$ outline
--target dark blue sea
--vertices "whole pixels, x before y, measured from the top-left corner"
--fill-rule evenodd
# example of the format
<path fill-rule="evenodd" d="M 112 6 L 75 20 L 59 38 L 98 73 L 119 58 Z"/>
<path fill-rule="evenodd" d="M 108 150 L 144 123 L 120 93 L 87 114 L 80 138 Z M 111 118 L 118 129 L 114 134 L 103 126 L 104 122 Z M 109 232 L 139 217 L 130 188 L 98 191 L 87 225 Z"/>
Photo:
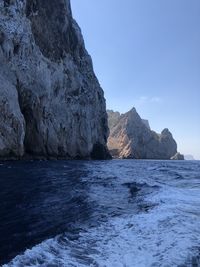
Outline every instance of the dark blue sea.
<path fill-rule="evenodd" d="M 38 161 L 0 162 L 0 265 L 4 267 L 30 267 L 34 266 L 51 267 L 151 267 L 200 267 L 200 161 L 157 161 L 113 160 L 111 161 Z"/>

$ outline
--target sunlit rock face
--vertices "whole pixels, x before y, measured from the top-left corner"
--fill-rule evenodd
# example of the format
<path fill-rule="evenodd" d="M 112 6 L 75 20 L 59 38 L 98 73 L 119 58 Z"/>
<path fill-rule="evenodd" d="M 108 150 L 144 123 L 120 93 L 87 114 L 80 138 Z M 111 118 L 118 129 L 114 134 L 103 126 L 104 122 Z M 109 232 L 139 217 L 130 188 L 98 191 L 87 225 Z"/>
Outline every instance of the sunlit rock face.
<path fill-rule="evenodd" d="M 98 154 L 102 158 L 109 157 L 106 145 L 108 133 L 107 118 L 104 95 L 93 70 L 92 61 L 85 48 L 83 38 L 79 27 L 72 17 L 70 1 L 66 0 L 0 0 L 0 60 L 1 64 L 0 83 L 0 106 L 1 110 L 0 133 L 0 157 L 29 155 L 33 157 L 58 158 L 84 158 L 97 157 L 95 152 L 98 146 Z"/>
<path fill-rule="evenodd" d="M 177 144 L 169 130 L 165 129 L 159 134 L 151 130 L 148 122 L 143 120 L 142 120 L 134 108 L 128 112 L 122 115 L 118 112 L 108 111 L 108 118 L 110 133 L 108 140 L 108 147 L 113 157 L 122 158 L 148 159 L 171 159 L 177 152 Z"/>

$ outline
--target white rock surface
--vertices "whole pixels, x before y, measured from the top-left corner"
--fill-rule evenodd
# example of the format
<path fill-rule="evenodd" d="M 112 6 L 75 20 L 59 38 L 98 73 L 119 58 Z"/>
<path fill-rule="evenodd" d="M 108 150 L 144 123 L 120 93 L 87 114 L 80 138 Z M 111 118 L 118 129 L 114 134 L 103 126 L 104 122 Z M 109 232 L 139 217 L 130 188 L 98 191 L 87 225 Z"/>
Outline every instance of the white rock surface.
<path fill-rule="evenodd" d="M 184 155 L 183 155 L 178 152 L 172 157 L 171 156 L 171 160 L 184 160 Z"/>

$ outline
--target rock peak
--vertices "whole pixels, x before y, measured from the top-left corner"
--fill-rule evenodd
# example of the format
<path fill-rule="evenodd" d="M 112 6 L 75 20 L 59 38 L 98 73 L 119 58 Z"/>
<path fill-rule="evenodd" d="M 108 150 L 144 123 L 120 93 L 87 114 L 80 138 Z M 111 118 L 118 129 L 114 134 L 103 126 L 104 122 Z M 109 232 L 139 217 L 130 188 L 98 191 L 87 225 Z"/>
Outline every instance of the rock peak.
<path fill-rule="evenodd" d="M 148 121 L 141 120 L 141 118 L 134 107 L 128 112 L 121 115 L 117 115 L 113 116 L 108 111 L 108 118 L 110 133 L 108 140 L 108 146 L 111 153 L 114 157 L 125 158 L 148 159 L 169 159 L 173 157 L 177 152 L 177 145 L 172 135 L 167 128 L 162 131 L 161 135 L 158 134 L 151 130 Z"/>
<path fill-rule="evenodd" d="M 161 134 L 166 135 L 171 134 L 171 133 L 168 128 L 166 128 L 162 130 Z"/>
<path fill-rule="evenodd" d="M 137 113 L 137 112 L 135 107 L 132 107 L 129 112 Z"/>

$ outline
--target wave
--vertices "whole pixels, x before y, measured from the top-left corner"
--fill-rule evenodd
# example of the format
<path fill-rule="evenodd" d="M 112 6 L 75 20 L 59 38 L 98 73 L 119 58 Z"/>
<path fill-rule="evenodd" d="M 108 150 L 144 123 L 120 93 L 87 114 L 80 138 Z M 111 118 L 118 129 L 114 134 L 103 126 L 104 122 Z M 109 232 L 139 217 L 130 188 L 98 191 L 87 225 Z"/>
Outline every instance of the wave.
<path fill-rule="evenodd" d="M 125 267 L 153 267 L 157 266 L 161 267 L 172 266 L 199 266 L 199 252 L 200 242 L 198 237 L 200 236 L 200 220 L 198 191 L 191 189 L 189 194 L 185 189 L 164 188 L 155 194 L 149 194 L 148 201 L 156 205 L 153 209 L 133 215 L 124 215 L 120 217 L 111 218 L 106 222 L 102 223 L 99 227 L 84 228 L 75 239 L 68 238 L 66 234 L 60 235 L 52 239 L 47 240 L 29 250 L 26 250 L 24 254 L 18 256 L 9 263 L 2 266 L 5 267 L 28 267 L 37 266 L 54 267 L 58 266 L 63 267 L 83 267 L 87 266 L 96 267 Z"/>
<path fill-rule="evenodd" d="M 87 194 L 82 194 L 83 199 L 87 195 L 87 200 L 91 207 L 91 213 L 88 220 L 78 225 L 79 230 L 74 234 L 70 232 L 63 233 L 47 240 L 29 249 L 6 264 L 2 267 L 89 267 L 182 267 L 196 267 L 200 266 L 200 197 L 199 165 L 189 173 L 184 169 L 191 168 L 190 163 L 185 167 L 177 163 L 147 162 L 120 161 L 102 163 L 96 162 L 91 171 L 91 164 L 87 163 L 90 168 L 89 173 L 81 178 L 80 185 L 77 189 L 76 194 L 83 189 L 82 183 L 84 183 Z M 163 168 L 169 171 L 163 173 Z M 82 197 L 77 206 L 83 201 Z M 61 181 L 65 183 L 65 179 Z"/>

